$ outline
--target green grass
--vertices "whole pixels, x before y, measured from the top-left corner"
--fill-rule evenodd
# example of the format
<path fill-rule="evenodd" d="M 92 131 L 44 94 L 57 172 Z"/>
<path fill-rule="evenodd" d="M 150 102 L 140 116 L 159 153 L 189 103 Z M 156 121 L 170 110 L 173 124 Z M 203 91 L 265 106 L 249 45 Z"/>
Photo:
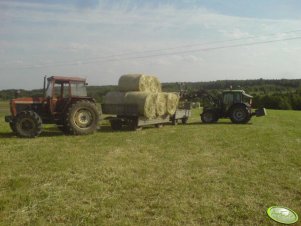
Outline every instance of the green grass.
<path fill-rule="evenodd" d="M 128 131 L 112 132 L 105 122 L 100 131 L 88 136 L 65 136 L 54 127 L 48 125 L 41 137 L 33 139 L 21 139 L 12 135 L 7 124 L 0 120 L 0 225 L 279 225 L 268 218 L 266 214 L 267 208 L 274 205 L 282 205 L 294 209 L 301 217 L 301 112 L 293 111 L 270 111 L 266 117 L 252 119 L 251 123 L 246 125 L 235 125 L 224 119 L 216 124 L 207 125 L 199 123 L 199 114 L 196 110 L 188 125 L 166 126 L 160 129 L 150 128 L 134 132 Z M 5 113 L 0 113 L 2 119 Z"/>

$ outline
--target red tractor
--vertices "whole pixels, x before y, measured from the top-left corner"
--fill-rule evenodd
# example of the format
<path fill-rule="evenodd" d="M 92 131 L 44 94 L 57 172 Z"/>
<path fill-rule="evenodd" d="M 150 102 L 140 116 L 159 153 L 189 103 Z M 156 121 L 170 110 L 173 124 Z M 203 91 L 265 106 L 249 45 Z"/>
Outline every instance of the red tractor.
<path fill-rule="evenodd" d="M 81 135 L 93 133 L 98 128 L 98 122 L 100 117 L 100 113 L 97 109 L 95 100 L 92 98 L 87 96 L 86 87 L 86 79 L 74 77 L 67 77 L 54 76 L 47 78 L 48 83 L 46 88 L 46 76 L 44 79 L 44 97 L 17 98 L 10 100 L 10 105 L 11 115 L 5 117 L 5 121 L 8 122 L 13 132 L 22 137 L 26 137 L 30 138 L 38 136 L 42 131 L 42 124 L 56 124 L 60 130 L 66 134 Z"/>

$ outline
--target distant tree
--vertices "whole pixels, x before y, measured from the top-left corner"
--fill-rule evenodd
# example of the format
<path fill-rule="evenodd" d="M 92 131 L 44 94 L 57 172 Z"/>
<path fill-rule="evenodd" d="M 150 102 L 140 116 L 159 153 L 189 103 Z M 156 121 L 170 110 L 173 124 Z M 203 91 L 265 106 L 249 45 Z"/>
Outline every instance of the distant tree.
<path fill-rule="evenodd" d="M 279 101 L 278 105 L 279 109 L 285 110 L 289 110 L 292 109 L 291 103 L 290 102 L 287 96 L 282 96 L 284 97 L 281 97 L 280 96 Z"/>

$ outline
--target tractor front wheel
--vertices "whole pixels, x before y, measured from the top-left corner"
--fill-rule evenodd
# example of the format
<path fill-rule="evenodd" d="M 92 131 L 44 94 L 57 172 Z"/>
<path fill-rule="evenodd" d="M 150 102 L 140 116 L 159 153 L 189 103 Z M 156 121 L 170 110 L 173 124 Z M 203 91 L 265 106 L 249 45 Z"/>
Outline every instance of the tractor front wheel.
<path fill-rule="evenodd" d="M 9 123 L 10 129 L 11 129 L 13 133 L 16 133 L 16 124 L 14 120 L 13 122 L 11 122 Z"/>
<path fill-rule="evenodd" d="M 99 113 L 97 109 L 95 104 L 89 101 L 78 101 L 74 103 L 68 108 L 65 118 L 64 129 L 66 134 L 80 135 L 84 135 L 93 133 L 98 127 L 99 117 Z"/>
<path fill-rule="evenodd" d="M 215 112 L 210 110 L 211 111 L 206 111 L 201 114 L 201 121 L 204 123 L 212 123 L 217 122 L 218 119 Z"/>
<path fill-rule="evenodd" d="M 15 129 L 16 134 L 20 137 L 31 138 L 38 136 L 42 131 L 42 121 L 39 115 L 36 113 L 32 111 L 23 111 L 18 114 L 13 124 L 12 123 L 12 128 L 13 132 Z"/>
<path fill-rule="evenodd" d="M 232 123 L 240 124 L 247 123 L 250 119 L 251 117 L 246 107 L 244 106 L 235 106 L 231 111 L 230 116 L 230 120 L 231 118 Z"/>

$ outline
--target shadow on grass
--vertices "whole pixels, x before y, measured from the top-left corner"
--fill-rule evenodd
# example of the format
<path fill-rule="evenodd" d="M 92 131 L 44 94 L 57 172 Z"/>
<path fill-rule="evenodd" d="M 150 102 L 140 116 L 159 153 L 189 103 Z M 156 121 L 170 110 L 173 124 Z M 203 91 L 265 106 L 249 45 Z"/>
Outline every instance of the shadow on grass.
<path fill-rule="evenodd" d="M 100 127 L 100 129 L 96 131 L 102 133 L 102 132 L 107 133 L 124 132 L 132 132 L 144 130 L 154 129 L 158 129 L 163 128 L 167 126 L 173 126 L 170 124 L 164 124 L 164 126 L 159 128 L 158 128 L 154 125 L 150 125 L 137 128 L 139 129 L 134 130 L 126 126 L 123 126 L 122 129 L 118 130 L 113 130 L 111 127 L 111 126 L 104 125 Z"/>
<path fill-rule="evenodd" d="M 117 130 L 113 130 L 110 125 L 101 125 L 99 129 L 95 132 L 98 133 L 105 133 L 126 132 L 131 132 L 143 130 L 156 129 L 160 129 L 153 125 L 145 126 L 146 127 L 141 127 L 135 130 L 125 126 L 121 128 L 123 129 Z M 174 127 L 174 126 L 178 127 L 185 126 L 185 127 L 190 125 L 209 126 L 227 125 L 236 126 L 238 125 L 249 126 L 253 124 L 250 122 L 246 124 L 236 124 L 229 122 L 206 123 L 198 122 L 189 122 L 185 124 L 181 123 L 180 123 L 176 125 L 168 124 L 164 124 L 163 128 L 164 127 Z M 45 128 L 39 136 L 40 137 L 50 137 L 63 136 L 67 136 L 69 137 L 74 135 L 72 135 L 64 134 L 64 133 L 55 127 L 51 127 L 49 128 Z M 0 132 L 0 138 L 5 138 L 9 139 L 12 138 L 17 138 L 16 134 L 15 134 L 11 132 L 3 133 Z M 31 139 L 33 138 L 29 138 L 27 139 Z"/>
<path fill-rule="evenodd" d="M 103 125 L 105 126 L 101 126 L 100 129 L 97 130 L 97 132 L 102 133 L 102 132 L 104 133 L 108 133 L 123 132 L 132 132 L 141 130 L 142 129 L 134 130 L 130 128 L 125 126 L 123 127 L 119 130 L 114 130 L 110 127 L 112 126 Z M 143 128 L 143 129 L 147 129 L 145 128 L 147 127 Z"/>
<path fill-rule="evenodd" d="M 244 124 L 237 124 L 230 122 L 222 122 L 210 123 L 194 122 L 190 122 L 186 124 L 184 124 L 185 126 L 194 125 L 208 126 L 227 125 L 233 125 L 231 126 L 239 125 L 243 125 L 247 126 L 248 125 L 252 125 L 252 123 L 251 122 Z"/>
<path fill-rule="evenodd" d="M 235 126 L 240 125 L 247 126 L 252 125 L 252 123 L 242 124 L 235 124 L 231 122 L 224 122 L 210 123 L 194 122 L 190 122 L 185 124 L 181 123 L 177 124 L 178 125 L 173 125 L 170 123 L 164 124 L 164 126 L 160 128 L 169 127 L 177 127 L 194 125 L 205 126 L 211 126 L 228 125 Z M 97 129 L 97 132 L 102 133 L 102 132 L 105 133 L 126 132 L 131 132 L 143 130 L 156 129 L 160 129 L 153 125 L 145 126 L 139 129 L 135 130 L 132 129 L 128 127 L 124 126 L 119 130 L 114 130 L 108 125 L 102 125 L 98 131 Z"/>
<path fill-rule="evenodd" d="M 48 129 L 43 129 L 42 133 L 38 136 L 41 137 L 51 137 L 60 136 L 64 136 L 64 134 L 62 132 L 55 128 L 46 128 Z M 24 138 L 18 137 L 15 133 L 11 132 L 7 132 L 7 133 L 0 132 L 0 138 L 4 138 L 8 139 L 13 138 L 30 139 L 33 139 L 31 138 Z"/>

